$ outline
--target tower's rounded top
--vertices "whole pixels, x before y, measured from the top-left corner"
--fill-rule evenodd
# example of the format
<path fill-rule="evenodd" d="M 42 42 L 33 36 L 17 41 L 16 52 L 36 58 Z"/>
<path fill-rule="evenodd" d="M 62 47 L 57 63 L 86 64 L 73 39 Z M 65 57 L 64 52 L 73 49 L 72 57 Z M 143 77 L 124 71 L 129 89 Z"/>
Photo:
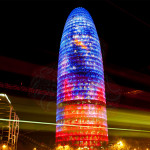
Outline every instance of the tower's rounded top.
<path fill-rule="evenodd" d="M 81 7 L 76 7 L 78 8 L 73 9 L 68 17 L 68 19 L 76 16 L 81 16 L 85 17 L 89 19 L 93 22 L 92 18 L 90 14 L 85 8 Z"/>
<path fill-rule="evenodd" d="M 88 13 L 89 14 L 87 10 L 85 8 L 81 7 L 76 7 L 78 8 L 73 9 L 71 13 Z"/>

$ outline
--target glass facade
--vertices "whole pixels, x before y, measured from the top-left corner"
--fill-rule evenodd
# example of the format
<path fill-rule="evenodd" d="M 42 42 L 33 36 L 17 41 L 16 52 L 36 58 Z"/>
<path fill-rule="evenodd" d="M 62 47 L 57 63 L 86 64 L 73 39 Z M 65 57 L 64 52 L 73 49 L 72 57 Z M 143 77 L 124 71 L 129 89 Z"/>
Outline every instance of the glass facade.
<path fill-rule="evenodd" d="M 106 107 L 105 92 L 104 79 L 103 64 L 100 44 L 96 29 L 93 21 L 90 15 L 86 9 L 80 7 L 74 9 L 70 14 L 66 22 L 61 40 L 60 46 L 58 66 L 57 85 L 57 109 L 56 124 L 57 122 L 56 131 L 56 143 L 59 144 L 64 145 L 68 144 L 75 147 L 83 147 L 88 146 L 89 149 L 96 149 L 104 143 L 108 143 L 108 135 L 107 124 Z"/>

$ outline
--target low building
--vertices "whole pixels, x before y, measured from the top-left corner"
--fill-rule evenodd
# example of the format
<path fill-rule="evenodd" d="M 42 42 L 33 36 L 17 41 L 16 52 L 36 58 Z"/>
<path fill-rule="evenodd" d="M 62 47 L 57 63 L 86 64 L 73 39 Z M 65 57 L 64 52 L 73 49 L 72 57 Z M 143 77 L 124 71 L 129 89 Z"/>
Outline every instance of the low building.
<path fill-rule="evenodd" d="M 17 144 L 19 132 L 19 117 L 17 116 L 15 111 L 12 105 L 10 100 L 6 94 L 0 94 L 0 150 L 4 150 L 2 149 L 9 150 L 17 150 Z"/>

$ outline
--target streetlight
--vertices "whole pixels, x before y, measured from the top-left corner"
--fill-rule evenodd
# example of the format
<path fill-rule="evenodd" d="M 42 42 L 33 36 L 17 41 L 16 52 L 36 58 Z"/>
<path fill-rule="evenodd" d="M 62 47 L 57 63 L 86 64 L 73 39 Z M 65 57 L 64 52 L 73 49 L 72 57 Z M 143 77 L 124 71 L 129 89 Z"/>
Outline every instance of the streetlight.
<path fill-rule="evenodd" d="M 58 146 L 56 149 L 57 150 L 63 150 L 63 146 L 59 145 Z"/>
<path fill-rule="evenodd" d="M 120 141 L 116 144 L 120 146 L 118 147 L 123 147 L 123 145 L 122 141 Z"/>
<path fill-rule="evenodd" d="M 64 148 L 64 150 L 69 150 L 70 146 L 69 148 L 69 145 L 65 145 Z"/>
<path fill-rule="evenodd" d="M 124 146 L 123 142 L 121 141 L 117 142 L 117 143 L 115 147 L 118 147 L 118 149 L 122 149 Z"/>
<path fill-rule="evenodd" d="M 7 147 L 4 143 L 2 146 L 2 149 L 6 149 Z"/>

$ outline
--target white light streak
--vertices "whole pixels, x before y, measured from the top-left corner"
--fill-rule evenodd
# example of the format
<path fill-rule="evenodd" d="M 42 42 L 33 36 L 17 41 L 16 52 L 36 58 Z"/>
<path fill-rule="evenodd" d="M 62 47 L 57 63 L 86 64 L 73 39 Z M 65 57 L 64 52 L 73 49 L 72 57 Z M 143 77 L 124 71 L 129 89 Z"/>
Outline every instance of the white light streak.
<path fill-rule="evenodd" d="M 80 127 L 84 127 L 99 128 L 103 128 L 111 130 L 117 130 L 126 131 L 137 132 L 141 132 L 150 133 L 150 131 L 148 130 L 144 130 L 130 129 L 117 128 L 113 128 L 101 127 L 88 126 L 76 125 L 64 124 L 52 123 L 46 122 L 42 122 L 32 121 L 20 120 L 6 119 L 0 118 L 0 121 L 19 121 L 21 123 L 25 123 L 36 124 L 51 125 L 58 125 L 62 126 L 60 125 L 67 126 L 73 126 L 78 127 L 76 126 Z"/>
<path fill-rule="evenodd" d="M 2 94 L 1 92 L 0 96 L 5 97 L 10 104 L 11 104 L 11 102 L 6 94 Z"/>

